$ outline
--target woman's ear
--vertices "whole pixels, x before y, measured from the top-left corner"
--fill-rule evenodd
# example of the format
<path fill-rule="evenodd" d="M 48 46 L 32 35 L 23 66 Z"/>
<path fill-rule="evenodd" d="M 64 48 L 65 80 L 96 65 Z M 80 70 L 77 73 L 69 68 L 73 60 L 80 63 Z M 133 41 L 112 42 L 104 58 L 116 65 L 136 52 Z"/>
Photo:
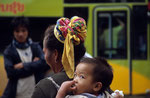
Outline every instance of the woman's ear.
<path fill-rule="evenodd" d="M 57 63 L 59 58 L 58 55 L 58 51 L 55 49 L 53 53 L 54 56 L 53 56 L 55 60 L 55 63 Z"/>
<path fill-rule="evenodd" d="M 100 82 L 96 82 L 94 86 L 93 90 L 96 92 L 100 90 L 101 90 L 102 86 L 102 83 Z"/>

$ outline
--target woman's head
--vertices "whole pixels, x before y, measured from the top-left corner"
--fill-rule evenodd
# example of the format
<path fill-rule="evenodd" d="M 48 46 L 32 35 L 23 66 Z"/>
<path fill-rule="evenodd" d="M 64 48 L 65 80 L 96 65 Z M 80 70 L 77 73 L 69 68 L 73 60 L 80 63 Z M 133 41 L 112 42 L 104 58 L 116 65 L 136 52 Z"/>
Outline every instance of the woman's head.
<path fill-rule="evenodd" d="M 108 88 L 112 81 L 113 77 L 112 69 L 110 65 L 107 62 L 107 61 L 102 58 L 98 58 L 100 57 L 96 58 L 86 58 L 82 59 L 80 63 L 77 65 L 74 78 L 76 88 L 78 88 L 73 92 L 76 94 L 86 93 L 99 94 L 103 92 L 106 88 Z"/>
<path fill-rule="evenodd" d="M 76 23 L 76 28 L 75 28 L 75 25 L 73 25 L 74 24 L 74 22 L 78 22 L 78 24 L 80 23 L 82 23 L 83 20 L 81 21 L 82 18 L 79 18 L 79 17 L 73 18 L 75 20 L 73 21 L 72 19 L 69 21 L 67 18 L 61 18 L 58 20 L 56 25 L 49 26 L 45 32 L 44 44 L 44 48 L 43 49 L 45 51 L 45 50 L 48 50 L 48 52 L 55 53 L 53 55 L 50 55 L 51 54 L 47 55 L 47 58 L 46 60 L 49 65 L 51 65 L 52 68 L 54 65 L 58 66 L 58 64 L 55 63 L 54 61 L 61 62 L 61 63 L 59 63 L 59 65 L 61 65 L 61 67 L 64 60 L 64 56 L 65 56 L 65 61 L 67 61 L 68 57 L 66 56 L 66 53 L 67 55 L 70 55 L 70 52 L 67 51 L 70 49 L 72 53 L 73 52 L 73 55 L 71 54 L 71 57 L 69 59 L 72 59 L 74 61 L 75 60 L 75 63 L 78 63 L 80 60 L 84 55 L 86 50 L 83 43 L 84 42 L 85 36 L 86 35 L 86 31 L 85 31 L 82 33 L 82 31 L 86 29 L 86 27 L 84 27 L 85 29 L 83 29 L 81 26 L 84 26 L 85 24 L 82 24 L 82 25 L 77 25 L 77 23 Z M 49 59 L 48 59 L 48 56 L 51 56 L 53 60 L 53 61 L 50 60 L 50 57 L 49 57 Z M 67 42 L 72 43 L 72 44 L 66 45 Z M 63 64 L 63 67 L 68 65 L 67 64 Z M 45 58 L 46 58 L 46 53 L 45 53 Z M 81 30 L 77 30 L 77 29 L 81 29 Z M 67 39 L 71 37 L 71 39 Z M 55 57 L 52 57 L 53 56 L 55 55 Z M 71 26 L 69 24 L 71 24 Z M 80 32 L 81 34 L 79 34 Z M 84 35 L 82 35 L 84 33 Z M 68 47 L 66 48 L 66 46 Z M 64 53 L 64 51 L 66 52 Z"/>
<path fill-rule="evenodd" d="M 22 16 L 21 17 L 17 17 L 13 19 L 11 24 L 13 29 L 14 38 L 19 42 L 22 43 L 26 42 L 27 36 L 28 38 L 28 35 L 29 31 L 28 33 L 29 20 L 28 19 Z"/>
<path fill-rule="evenodd" d="M 45 58 L 48 65 L 50 65 L 50 66 L 55 73 L 57 73 L 57 69 L 58 69 L 63 66 L 62 65 L 60 62 L 61 62 L 61 58 L 63 50 L 63 44 L 57 40 L 54 34 L 54 29 L 55 25 L 52 25 L 50 26 L 46 29 L 45 34 L 43 45 L 43 50 L 45 54 Z"/>

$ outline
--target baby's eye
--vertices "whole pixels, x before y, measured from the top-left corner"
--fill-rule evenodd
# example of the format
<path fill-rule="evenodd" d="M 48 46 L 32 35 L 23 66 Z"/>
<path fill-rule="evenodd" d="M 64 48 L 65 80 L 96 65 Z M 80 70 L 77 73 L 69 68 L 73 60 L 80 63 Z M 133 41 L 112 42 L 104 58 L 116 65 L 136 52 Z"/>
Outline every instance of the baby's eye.
<path fill-rule="evenodd" d="M 85 79 L 84 75 L 82 75 L 78 76 L 82 79 Z"/>

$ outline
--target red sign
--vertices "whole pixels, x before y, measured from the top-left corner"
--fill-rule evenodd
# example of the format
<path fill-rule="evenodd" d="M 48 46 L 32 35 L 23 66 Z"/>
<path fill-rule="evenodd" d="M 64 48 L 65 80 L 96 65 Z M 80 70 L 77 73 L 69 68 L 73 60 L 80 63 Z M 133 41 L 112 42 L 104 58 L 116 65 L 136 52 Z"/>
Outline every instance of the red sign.
<path fill-rule="evenodd" d="M 19 2 L 13 1 L 15 2 L 13 2 L 10 4 L 6 3 L 8 4 L 0 4 L 0 12 L 13 12 L 11 13 L 16 14 L 20 12 L 24 12 L 24 8 L 25 10 L 24 6 L 25 5 Z"/>

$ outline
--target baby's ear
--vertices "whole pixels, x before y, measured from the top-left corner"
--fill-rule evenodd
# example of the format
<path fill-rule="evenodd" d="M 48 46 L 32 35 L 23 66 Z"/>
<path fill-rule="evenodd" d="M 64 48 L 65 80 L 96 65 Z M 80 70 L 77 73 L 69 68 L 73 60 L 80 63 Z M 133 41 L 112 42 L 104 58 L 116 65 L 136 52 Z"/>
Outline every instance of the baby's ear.
<path fill-rule="evenodd" d="M 93 89 L 95 92 L 99 91 L 102 87 L 102 83 L 100 82 L 96 82 Z"/>

